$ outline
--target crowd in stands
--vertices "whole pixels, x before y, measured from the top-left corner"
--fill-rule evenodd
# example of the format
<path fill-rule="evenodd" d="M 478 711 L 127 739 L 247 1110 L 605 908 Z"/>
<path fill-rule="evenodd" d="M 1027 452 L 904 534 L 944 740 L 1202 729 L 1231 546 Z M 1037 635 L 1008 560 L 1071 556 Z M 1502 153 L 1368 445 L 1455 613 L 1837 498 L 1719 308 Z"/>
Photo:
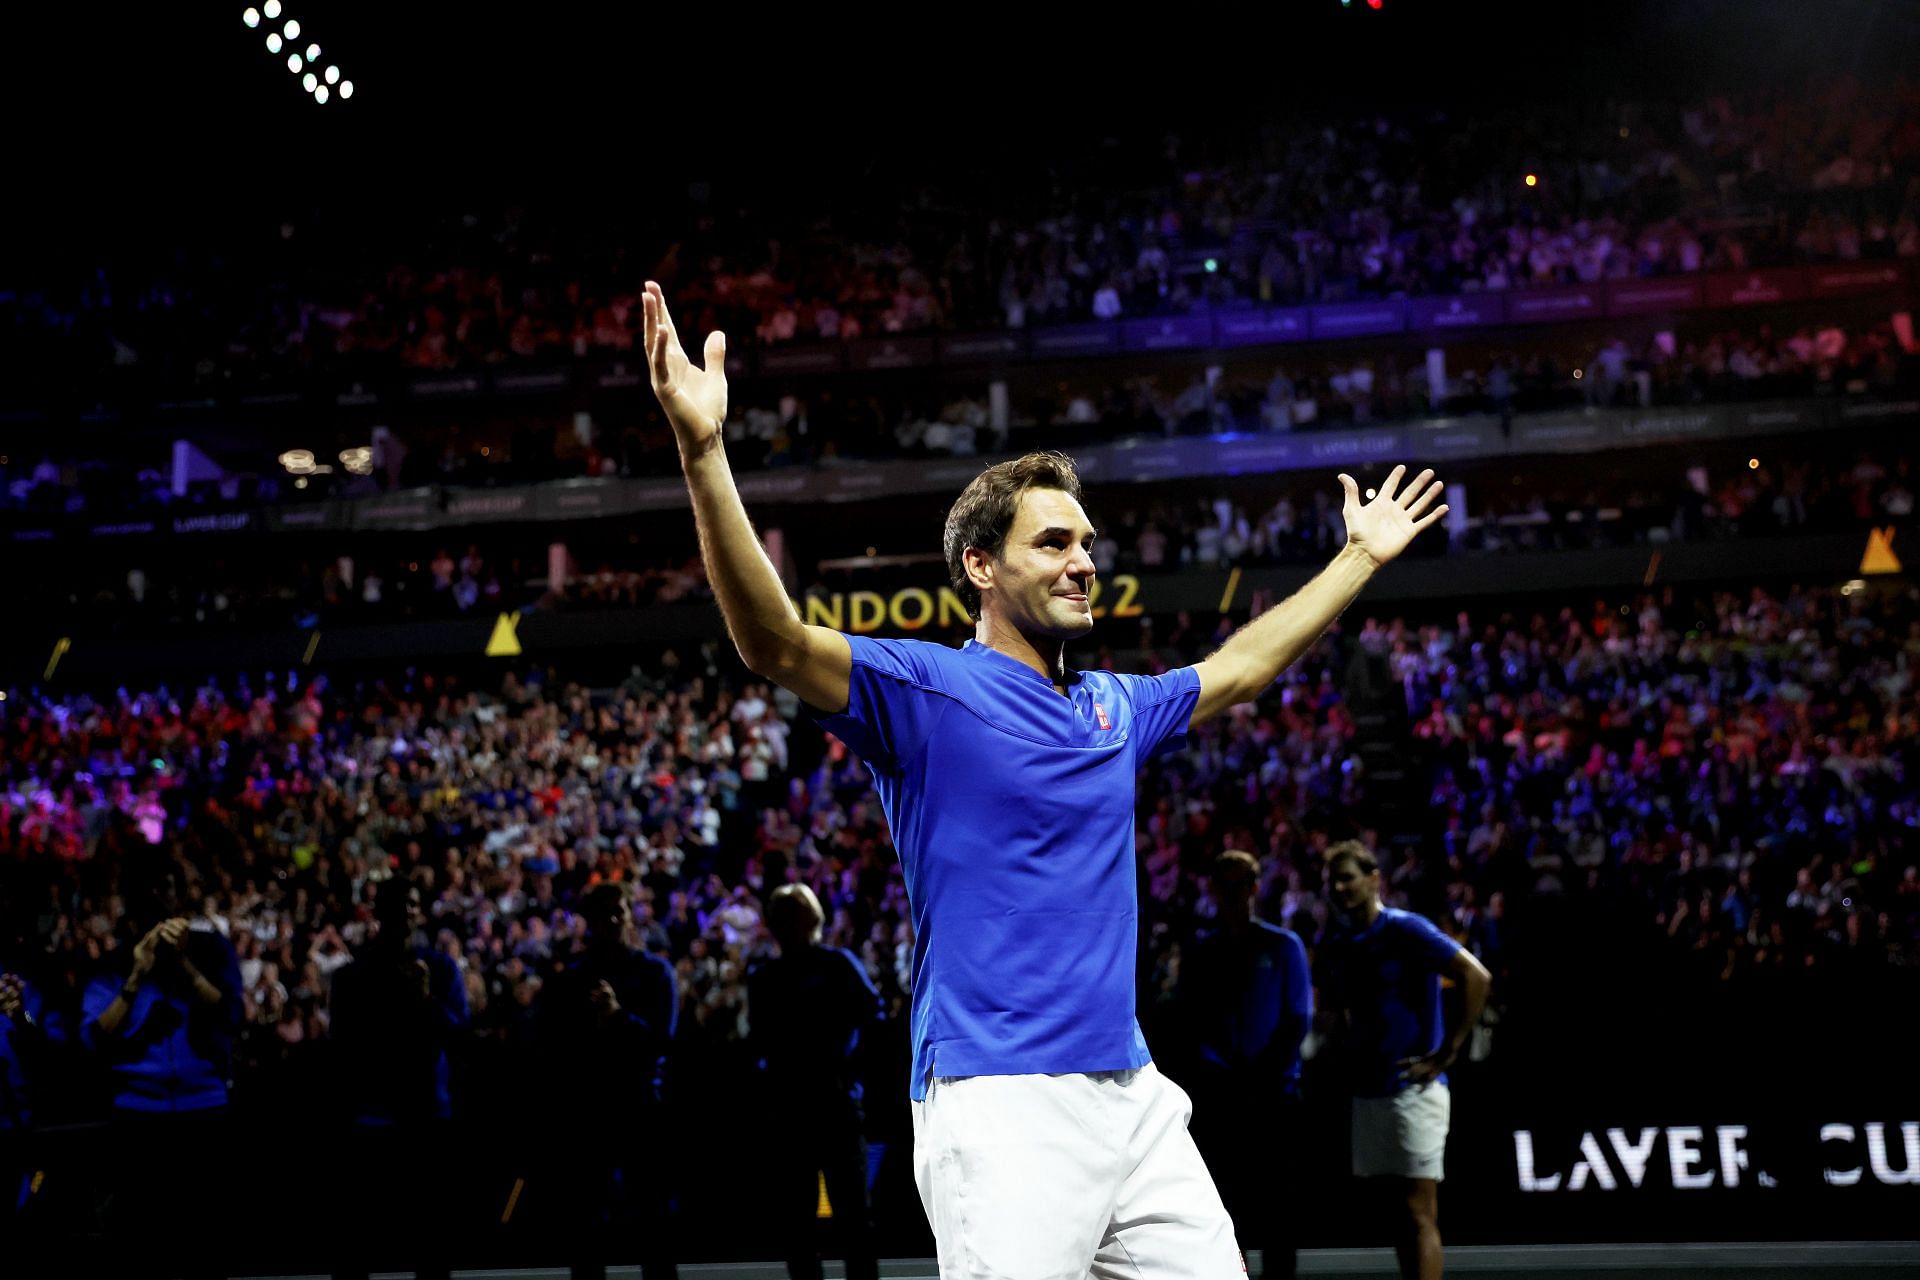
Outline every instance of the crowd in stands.
<path fill-rule="evenodd" d="M 693 659 L 602 692 L 509 678 L 497 695 L 437 686 L 333 688 L 323 678 L 9 703 L 0 844 L 13 904 L 32 916 L 34 957 L 66 990 L 122 945 L 113 888 L 119 860 L 156 845 L 190 878 L 192 913 L 235 943 L 255 1052 L 278 1054 L 326 1032 L 328 978 L 362 938 L 371 888 L 390 874 L 419 881 L 435 947 L 459 964 L 477 1027 L 504 1029 L 578 931 L 577 896 L 608 879 L 635 886 L 635 928 L 678 972 L 686 1035 L 737 1037 L 746 969 L 764 949 L 763 897 L 779 884 L 805 880 L 829 907 L 828 940 L 857 952 L 896 1010 L 907 986 L 905 893 L 864 768 L 839 745 L 796 756 L 797 700 L 780 689 L 719 679 L 710 644 Z M 1778 597 L 1756 589 L 1692 602 L 1652 596 L 1533 616 L 1418 626 L 1372 619 L 1318 648 L 1263 698 L 1197 733 L 1188 751 L 1155 768 L 1138 838 L 1156 902 L 1193 906 L 1197 868 L 1223 843 L 1260 853 L 1270 918 L 1318 918 L 1315 822 L 1367 809 L 1367 780 L 1354 771 L 1341 672 L 1357 651 L 1382 659 L 1405 698 L 1415 745 L 1430 765 L 1431 817 L 1392 878 L 1401 891 L 1472 926 L 1502 892 L 1518 909 L 1542 894 L 1645 893 L 1648 925 L 1728 949 L 1727 963 L 1781 963 L 1867 945 L 1884 959 L 1919 963 L 1920 890 L 1908 833 L 1920 807 L 1902 778 L 1920 726 L 1909 673 L 1920 656 L 1920 616 L 1910 599 L 1796 589 Z M 1146 652 L 1155 668 L 1203 657 L 1212 636 L 1184 625 Z"/>
<path fill-rule="evenodd" d="M 370 1015 L 400 1039 L 363 1041 L 330 1088 L 384 1099 L 411 1080 L 431 1115 L 495 1115 L 504 1102 L 459 1065 L 468 1054 L 512 1062 L 538 1045 L 544 996 L 587 953 L 597 886 L 619 884 L 627 941 L 671 970 L 674 1014 L 651 1015 L 669 1064 L 739 1062 L 754 1030 L 748 975 L 770 958 L 769 900 L 781 885 L 807 884 L 825 908 L 824 943 L 852 955 L 878 996 L 872 1087 L 889 1100 L 906 1081 L 900 1027 L 911 986 L 912 935 L 905 888 L 866 768 L 842 744 L 811 729 L 790 693 L 745 680 L 712 641 L 596 691 L 536 671 L 481 692 L 438 677 L 347 686 L 291 675 L 104 696 L 19 694 L 7 702 L 0 771 L 0 886 L 7 904 L 0 1014 L 118 1072 L 118 1108 L 190 1083 L 209 1107 L 261 1080 L 286 1080 L 345 1032 L 344 982 L 394 972 L 429 1024 L 376 1002 Z M 1182 950 L 1217 912 L 1205 876 L 1223 847 L 1257 857 L 1259 913 L 1316 943 L 1327 922 L 1319 853 L 1356 826 L 1381 852 L 1391 903 L 1430 914 L 1502 976 L 1530 919 L 1555 908 L 1605 912 L 1617 946 L 1679 959 L 1675 973 L 1735 984 L 1786 972 L 1840 982 L 1920 963 L 1920 798 L 1914 792 L 1920 609 L 1910 592 L 1876 596 L 1794 588 L 1586 601 L 1530 616 L 1477 612 L 1426 625 L 1357 615 L 1260 698 L 1209 724 L 1143 775 L 1137 837 L 1143 889 L 1142 1018 L 1164 1054 L 1179 1000 Z M 113 1048 L 120 1019 L 160 1016 L 118 987 L 156 945 L 186 954 L 180 1049 L 232 1063 L 186 1082 L 127 1075 Z M 1355 672 L 1365 665 L 1406 713 L 1393 748 L 1415 764 L 1413 805 L 1392 809 L 1362 763 Z M 1149 621 L 1122 666 L 1158 670 L 1200 658 L 1222 634 L 1186 621 L 1154 638 Z M 36 1079 L 8 1060 L 8 1133 L 33 1124 Z M 156 867 L 178 892 L 160 916 L 140 908 Z"/>
<path fill-rule="evenodd" d="M 443 371 L 587 358 L 632 359 L 642 278 L 661 280 L 689 332 L 718 328 L 768 344 L 951 328 L 985 329 L 1182 312 L 1196 308 L 1515 288 L 1605 279 L 1920 254 L 1920 98 L 1909 84 L 1868 89 L 1843 81 L 1809 93 L 1724 96 L 1686 105 L 1622 105 L 1601 113 L 1554 106 L 1496 118 L 1436 111 L 1289 120 L 1269 127 L 1232 157 L 1176 137 L 1129 140 L 1127 159 L 1090 180 L 1062 158 L 1050 182 L 1020 184 L 1027 196 L 996 201 L 934 184 L 866 203 L 867 215 L 811 216 L 789 190 L 760 208 L 745 194 L 638 232 L 559 231 L 521 209 L 410 229 L 398 214 L 373 232 L 381 243 L 331 244 L 327 221 L 280 226 L 268 242 L 199 262 L 184 249 L 160 267 L 105 263 L 83 278 L 12 286 L 0 299 L 0 343 L 29 380 L 55 374 L 150 376 L 160 385 L 216 390 L 311 375 L 370 382 L 396 370 Z"/>

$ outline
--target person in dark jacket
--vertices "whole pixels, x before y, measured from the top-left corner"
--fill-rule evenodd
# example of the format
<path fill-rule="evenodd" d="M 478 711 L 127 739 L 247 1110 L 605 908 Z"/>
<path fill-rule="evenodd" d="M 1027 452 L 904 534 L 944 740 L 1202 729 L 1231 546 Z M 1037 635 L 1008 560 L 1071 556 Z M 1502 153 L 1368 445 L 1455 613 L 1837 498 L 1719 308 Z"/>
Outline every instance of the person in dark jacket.
<path fill-rule="evenodd" d="M 236 953 L 210 920 L 186 917 L 176 869 L 135 868 L 126 892 L 133 945 L 114 952 L 125 960 L 110 964 L 87 985 L 81 1001 L 80 1041 L 106 1064 L 112 1084 L 111 1123 L 119 1173 L 110 1215 L 121 1243 L 149 1255 L 182 1248 L 181 1224 L 205 1216 L 207 1204 L 224 1202 L 228 1190 L 219 1183 L 228 1111 L 232 1042 L 241 1019 L 240 980 Z M 170 1165 L 157 1177 L 149 1152 L 169 1152 Z"/>
<path fill-rule="evenodd" d="M 469 1016 L 464 979 L 452 959 L 425 946 L 418 934 L 425 919 L 417 885 L 394 876 L 379 883 L 374 904 L 375 930 L 356 958 L 334 976 L 331 995 L 334 1072 L 341 1088 L 349 1127 L 340 1149 L 347 1162 L 336 1183 L 351 1200 L 341 1211 L 366 1221 L 365 1229 L 342 1235 L 341 1247 L 356 1249 L 370 1243 L 405 1251 L 428 1268 L 441 1269 L 452 1180 L 457 1176 L 449 1124 L 452 1114 L 450 1051 L 467 1028 Z M 356 1272 L 366 1258 L 348 1258 Z"/>
<path fill-rule="evenodd" d="M 555 1143 L 545 1181 L 565 1236 L 578 1253 L 573 1270 L 575 1277 L 600 1276 L 616 1251 L 638 1251 L 647 1280 L 674 1277 L 671 1194 L 665 1175 L 674 1164 L 664 1139 L 668 1121 L 663 1108 L 667 1052 L 677 1026 L 678 996 L 674 971 L 667 961 L 632 945 L 635 932 L 632 902 L 625 883 L 602 883 L 584 895 L 581 908 L 588 929 L 585 950 L 547 983 L 536 1007 L 535 1032 L 550 1097 L 565 1098 L 613 1092 L 621 1101 L 596 1118 L 591 1141 Z"/>
<path fill-rule="evenodd" d="M 756 966 L 748 978 L 749 1045 L 765 1083 L 772 1120 L 766 1137 L 776 1176 L 776 1213 L 786 1241 L 787 1269 L 792 1280 L 820 1280 L 823 1273 L 814 1238 L 818 1190 L 822 1176 L 846 1261 L 847 1280 L 875 1280 L 879 1272 L 871 1222 L 858 1055 L 863 1037 L 882 1017 L 883 1003 L 858 959 L 845 950 L 818 945 L 825 916 L 814 893 L 803 884 L 786 884 L 773 891 L 766 920 L 779 946 L 779 955 Z"/>
<path fill-rule="evenodd" d="M 1217 856 L 1211 869 L 1211 892 L 1218 911 L 1212 928 L 1200 934 L 1183 960 L 1178 991 L 1189 1055 L 1181 1079 L 1195 1100 L 1192 1132 L 1218 1182 L 1242 1246 L 1260 1248 L 1265 1280 L 1290 1280 L 1294 1276 L 1298 1217 L 1296 1172 L 1299 1165 L 1301 1046 L 1313 1016 L 1308 952 L 1296 933 L 1255 917 L 1259 864 L 1250 853 L 1230 849 Z"/>
<path fill-rule="evenodd" d="M 33 1195 L 31 1138 L 40 1090 L 52 1064 L 51 1056 L 65 1037 L 65 1022 L 37 984 L 0 962 L 0 1233 L 24 1214 Z"/>

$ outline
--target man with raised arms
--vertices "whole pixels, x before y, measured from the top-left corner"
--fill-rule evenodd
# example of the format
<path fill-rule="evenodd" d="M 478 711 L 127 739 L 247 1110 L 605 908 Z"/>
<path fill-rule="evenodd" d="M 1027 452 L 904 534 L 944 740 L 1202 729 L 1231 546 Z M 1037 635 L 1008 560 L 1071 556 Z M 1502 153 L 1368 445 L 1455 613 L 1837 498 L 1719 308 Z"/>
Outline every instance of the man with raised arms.
<path fill-rule="evenodd" d="M 943 536 L 949 573 L 977 628 L 965 647 L 851 636 L 803 623 L 749 522 L 721 447 L 727 400 L 724 335 L 706 337 L 703 369 L 689 362 L 658 285 L 648 282 L 643 307 L 652 385 L 676 435 L 709 579 L 744 665 L 796 694 L 870 766 L 903 865 L 915 929 L 911 1025 L 916 1180 L 935 1235 L 943 1279 L 1005 1280 L 1238 1277 L 1244 1272 L 1232 1225 L 1188 1131 L 1189 1099 L 1154 1068 L 1135 1018 L 1135 777 L 1147 756 L 1179 744 L 1189 726 L 1255 698 L 1349 606 L 1373 573 L 1447 512 L 1430 471 L 1402 490 L 1405 467 L 1395 468 L 1369 503 L 1343 474 L 1348 542 L 1324 571 L 1284 603 L 1242 628 L 1205 661 L 1155 677 L 1066 669 L 1065 645 L 1092 629 L 1093 538 L 1071 460 L 1041 452 L 986 468 L 951 506 Z"/>

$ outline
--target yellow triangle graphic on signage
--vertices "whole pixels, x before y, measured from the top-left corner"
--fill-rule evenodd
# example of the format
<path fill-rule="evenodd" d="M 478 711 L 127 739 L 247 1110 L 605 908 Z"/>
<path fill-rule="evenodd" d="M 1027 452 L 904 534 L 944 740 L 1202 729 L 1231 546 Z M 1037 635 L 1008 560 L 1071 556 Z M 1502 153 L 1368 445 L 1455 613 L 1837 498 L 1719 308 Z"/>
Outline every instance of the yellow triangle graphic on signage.
<path fill-rule="evenodd" d="M 499 616 L 485 650 L 486 657 L 521 656 L 522 648 L 517 638 L 516 630 L 518 614 L 503 613 Z"/>
<path fill-rule="evenodd" d="M 1884 529 L 1875 528 L 1870 531 L 1867 547 L 1859 569 L 1863 575 L 1900 573 L 1903 569 L 1901 563 L 1892 550 L 1892 543 L 1895 532 L 1893 525 Z"/>
<path fill-rule="evenodd" d="M 816 1219 L 830 1219 L 832 1215 L 832 1209 L 824 1178 L 824 1172 L 819 1172 L 818 1177 L 818 1198 L 816 1208 Z"/>

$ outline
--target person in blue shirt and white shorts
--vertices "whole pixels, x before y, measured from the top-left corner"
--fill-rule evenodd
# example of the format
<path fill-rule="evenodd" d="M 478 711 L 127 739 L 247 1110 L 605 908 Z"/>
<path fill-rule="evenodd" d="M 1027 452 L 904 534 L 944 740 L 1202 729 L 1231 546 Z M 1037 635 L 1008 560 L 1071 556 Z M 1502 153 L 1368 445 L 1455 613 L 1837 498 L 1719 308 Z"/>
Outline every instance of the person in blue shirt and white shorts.
<path fill-rule="evenodd" d="M 1316 958 L 1322 1002 L 1332 1016 L 1352 1082 L 1352 1166 L 1355 1177 L 1388 1182 L 1396 1207 L 1395 1245 L 1402 1276 L 1410 1280 L 1440 1280 L 1443 1257 L 1437 1219 L 1437 1189 L 1444 1176 L 1444 1156 L 1452 1101 L 1446 1074 L 1484 1008 L 1491 978 L 1481 962 L 1423 915 L 1382 905 L 1380 872 L 1374 854 L 1357 840 L 1332 845 L 1324 855 L 1327 888 L 1336 920 Z M 1443 1014 L 1441 976 L 1460 982 L 1464 996 L 1455 1022 L 1449 1027 Z"/>
<path fill-rule="evenodd" d="M 1430 471 L 1402 491 L 1405 467 L 1395 469 L 1368 504 L 1343 475 L 1348 543 L 1322 574 L 1199 664 L 1152 677 L 1067 669 L 1064 646 L 1092 629 L 1093 539 L 1072 461 L 1046 452 L 985 468 L 947 514 L 944 542 L 950 577 L 977 626 L 965 647 L 859 637 L 803 623 L 749 522 L 724 456 L 725 337 L 708 335 L 702 369 L 689 362 L 657 285 L 648 282 L 642 311 L 652 384 L 677 438 L 710 582 L 744 665 L 802 698 L 869 765 L 901 857 L 915 926 L 911 1015 L 916 1180 L 934 1231 L 942 1280 L 1062 1280 L 1241 1276 L 1244 1268 L 1226 1211 L 1188 1132 L 1188 1096 L 1154 1069 L 1135 1016 L 1135 777 L 1146 759 L 1178 744 L 1190 726 L 1255 698 L 1320 636 L 1376 571 L 1446 513 Z"/>

